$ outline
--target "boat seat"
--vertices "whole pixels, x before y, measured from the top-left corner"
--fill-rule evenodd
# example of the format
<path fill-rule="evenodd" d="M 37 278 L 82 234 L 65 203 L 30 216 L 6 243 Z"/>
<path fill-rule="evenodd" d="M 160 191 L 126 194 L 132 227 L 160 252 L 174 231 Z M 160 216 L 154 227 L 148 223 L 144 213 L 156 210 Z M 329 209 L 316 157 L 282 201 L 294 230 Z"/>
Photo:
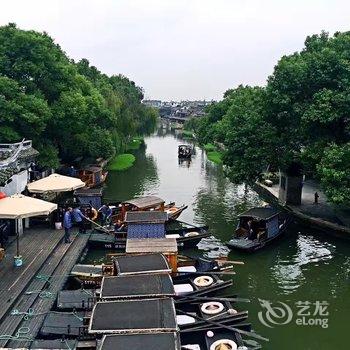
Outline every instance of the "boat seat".
<path fill-rule="evenodd" d="M 196 322 L 195 318 L 187 315 L 176 315 L 176 321 L 178 325 L 182 325 L 191 324 Z"/>
<path fill-rule="evenodd" d="M 174 285 L 175 294 L 178 295 L 180 295 L 188 293 L 195 291 L 194 290 L 193 286 L 191 284 L 187 283 L 188 284 L 180 284 Z"/>
<path fill-rule="evenodd" d="M 179 272 L 195 272 L 198 270 L 194 267 L 196 266 L 185 266 L 181 267 L 178 267 L 177 270 Z"/>
<path fill-rule="evenodd" d="M 182 237 L 178 234 L 166 234 L 165 237 L 168 238 L 175 238 L 176 239 Z"/>

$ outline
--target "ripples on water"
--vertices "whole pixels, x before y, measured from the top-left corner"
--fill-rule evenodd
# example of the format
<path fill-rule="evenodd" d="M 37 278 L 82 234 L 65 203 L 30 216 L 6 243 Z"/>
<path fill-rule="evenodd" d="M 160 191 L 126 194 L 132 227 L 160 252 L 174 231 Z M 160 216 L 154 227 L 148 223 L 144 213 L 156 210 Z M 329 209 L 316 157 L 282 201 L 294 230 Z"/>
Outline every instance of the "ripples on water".
<path fill-rule="evenodd" d="M 333 256 L 332 253 L 335 249 L 335 246 L 329 243 L 319 240 L 312 236 L 305 236 L 299 233 L 297 239 L 295 247 L 296 251 L 294 254 L 286 254 L 286 251 L 283 251 L 283 257 L 280 253 L 277 257 L 276 265 L 271 269 L 272 275 L 280 289 L 286 294 L 294 293 L 302 284 L 307 283 L 307 278 L 306 273 L 314 266 L 319 266 L 323 264 L 327 265 Z"/>

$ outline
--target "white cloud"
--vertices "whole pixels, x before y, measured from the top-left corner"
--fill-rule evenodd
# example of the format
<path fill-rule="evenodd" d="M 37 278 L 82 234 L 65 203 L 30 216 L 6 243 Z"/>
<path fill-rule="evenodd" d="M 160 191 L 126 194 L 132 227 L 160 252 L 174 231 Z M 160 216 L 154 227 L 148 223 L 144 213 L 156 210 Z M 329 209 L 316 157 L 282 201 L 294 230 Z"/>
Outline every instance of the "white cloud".
<path fill-rule="evenodd" d="M 305 38 L 308 34 L 318 33 L 323 29 L 331 32 L 348 30 L 350 21 L 350 3 L 344 0 L 193 0 L 34 0 L 0 0 L 0 26 L 14 21 L 20 28 L 47 31 L 73 59 L 86 58 L 104 72 L 111 74 L 123 73 L 145 88 L 146 96 L 153 98 L 170 99 L 220 98 L 225 90 L 239 84 L 264 84 L 267 77 L 272 71 L 279 57 L 301 49 Z"/>

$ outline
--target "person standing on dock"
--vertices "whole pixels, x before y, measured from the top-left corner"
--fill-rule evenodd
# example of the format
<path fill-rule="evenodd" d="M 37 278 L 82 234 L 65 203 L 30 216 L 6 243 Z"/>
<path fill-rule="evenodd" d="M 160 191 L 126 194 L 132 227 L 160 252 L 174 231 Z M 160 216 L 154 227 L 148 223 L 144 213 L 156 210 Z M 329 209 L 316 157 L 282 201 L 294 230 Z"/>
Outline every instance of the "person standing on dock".
<path fill-rule="evenodd" d="M 72 214 L 74 221 L 78 225 L 79 229 L 79 233 L 86 233 L 85 225 L 84 220 L 85 220 L 85 216 L 82 213 L 79 207 L 77 207 L 73 209 Z"/>
<path fill-rule="evenodd" d="M 97 211 L 100 212 L 102 216 L 101 219 L 102 226 L 105 226 L 110 219 L 112 215 L 112 209 L 109 207 L 110 206 L 105 204 Z"/>
<path fill-rule="evenodd" d="M 63 225 L 64 227 L 65 233 L 64 237 L 65 241 L 65 243 L 71 243 L 70 236 L 70 230 L 72 227 L 72 208 L 70 207 L 68 207 L 64 215 Z"/>

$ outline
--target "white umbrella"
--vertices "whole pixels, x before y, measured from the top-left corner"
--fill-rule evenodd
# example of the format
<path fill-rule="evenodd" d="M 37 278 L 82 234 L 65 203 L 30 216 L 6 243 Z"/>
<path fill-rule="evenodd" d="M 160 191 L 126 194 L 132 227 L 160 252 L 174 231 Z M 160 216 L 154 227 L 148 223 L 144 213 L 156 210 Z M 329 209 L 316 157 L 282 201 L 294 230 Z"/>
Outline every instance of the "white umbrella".
<path fill-rule="evenodd" d="M 22 219 L 31 217 L 44 215 L 48 215 L 57 208 L 57 204 L 19 194 L 18 194 L 0 199 L 0 219 Z M 19 254 L 19 235 L 17 231 L 17 257 Z"/>
<path fill-rule="evenodd" d="M 85 183 L 81 179 L 62 175 L 56 174 L 51 174 L 49 176 L 31 183 L 27 185 L 29 192 L 35 193 L 56 192 L 54 193 L 72 191 L 76 189 L 84 187 Z"/>

